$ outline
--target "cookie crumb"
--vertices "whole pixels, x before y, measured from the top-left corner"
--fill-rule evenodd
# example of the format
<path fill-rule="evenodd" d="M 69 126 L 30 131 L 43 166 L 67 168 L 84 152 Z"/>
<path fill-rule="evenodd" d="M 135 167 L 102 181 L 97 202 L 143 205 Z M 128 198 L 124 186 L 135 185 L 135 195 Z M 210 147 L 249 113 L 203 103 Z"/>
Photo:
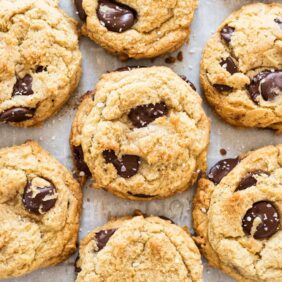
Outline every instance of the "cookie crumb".
<path fill-rule="evenodd" d="M 223 157 L 224 156 L 227 154 L 227 151 L 223 148 L 220 149 L 220 153 Z"/>

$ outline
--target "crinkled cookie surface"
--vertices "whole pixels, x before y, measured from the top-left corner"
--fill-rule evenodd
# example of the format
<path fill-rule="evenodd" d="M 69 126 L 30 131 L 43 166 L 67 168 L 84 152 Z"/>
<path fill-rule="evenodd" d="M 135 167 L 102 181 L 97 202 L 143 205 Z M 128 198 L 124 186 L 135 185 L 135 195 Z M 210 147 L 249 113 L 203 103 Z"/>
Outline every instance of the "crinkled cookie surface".
<path fill-rule="evenodd" d="M 278 3 L 269 4 L 255 3 L 243 7 L 239 10 L 231 14 L 220 26 L 217 31 L 208 42 L 204 50 L 201 65 L 201 82 L 208 100 L 215 110 L 224 120 L 233 125 L 243 127 L 269 127 L 281 131 L 282 113 L 281 115 L 282 104 L 282 5 Z"/>
<path fill-rule="evenodd" d="M 23 127 L 32 126 L 42 122 L 60 109 L 75 89 L 79 81 L 81 70 L 81 54 L 79 50 L 78 39 L 76 28 L 76 22 L 64 14 L 62 10 L 57 7 L 57 1 L 31 0 L 23 0 L 19 1 L 11 0 L 2 0 L 0 10 L 0 121 L 5 122 L 9 122 L 14 125 Z"/>
<path fill-rule="evenodd" d="M 30 141 L 22 145 L 6 148 L 0 150 L 0 265 L 0 279 L 23 275 L 40 268 L 54 265 L 63 261 L 75 251 L 77 238 L 82 197 L 79 185 L 73 178 L 66 168 L 40 147 L 37 143 Z"/>
<path fill-rule="evenodd" d="M 154 281 L 159 282 L 163 281 L 172 282 L 200 282 L 202 278 L 202 266 L 200 254 L 195 244 L 187 232 L 178 226 L 166 220 L 161 219 L 157 217 L 148 217 L 138 216 L 132 218 L 128 217 L 111 220 L 107 224 L 92 231 L 80 244 L 80 258 L 78 261 L 77 266 L 80 271 L 77 278 L 76 282 L 124 281 L 128 282 L 133 281 L 137 282 Z"/>
<path fill-rule="evenodd" d="M 240 156 L 235 159 L 228 159 L 218 162 L 211 170 L 207 178 L 202 178 L 199 182 L 199 186 L 194 199 L 193 215 L 194 225 L 197 234 L 196 240 L 202 252 L 212 266 L 219 268 L 239 281 L 255 282 L 263 282 L 270 281 L 277 282 L 282 280 L 282 248 L 281 244 L 282 236 L 281 226 L 282 196 L 281 188 L 282 182 L 282 145 L 264 147 Z"/>
<path fill-rule="evenodd" d="M 82 33 L 90 38 L 110 52 L 118 54 L 122 58 L 139 58 L 154 57 L 178 49 L 188 38 L 190 31 L 190 26 L 197 4 L 197 0 L 149 0 L 145 1 L 137 0 L 121 0 L 117 1 L 107 0 L 75 0 L 80 17 L 85 23 L 82 28 Z"/>
<path fill-rule="evenodd" d="M 206 169 L 206 157 L 209 140 L 210 123 L 202 108 L 200 97 L 189 84 L 168 68 L 162 67 L 151 67 L 126 70 L 104 74 L 93 92 L 86 95 L 79 108 L 72 127 L 71 144 L 75 153 L 76 162 L 79 170 L 84 171 L 88 167 L 94 180 L 94 188 L 103 188 L 121 197 L 134 200 L 148 200 L 167 197 L 187 189 L 194 183 L 200 171 Z M 86 162 L 82 166 L 81 159 Z"/>

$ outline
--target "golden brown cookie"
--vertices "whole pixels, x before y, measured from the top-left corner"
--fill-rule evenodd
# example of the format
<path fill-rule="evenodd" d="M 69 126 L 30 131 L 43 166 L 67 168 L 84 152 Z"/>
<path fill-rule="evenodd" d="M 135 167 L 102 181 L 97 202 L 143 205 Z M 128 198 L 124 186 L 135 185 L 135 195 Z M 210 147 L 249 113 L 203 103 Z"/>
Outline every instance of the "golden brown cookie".
<path fill-rule="evenodd" d="M 167 197 L 187 189 L 194 183 L 200 171 L 206 169 L 206 159 L 209 137 L 210 123 L 202 108 L 201 99 L 192 86 L 167 67 L 152 67 L 148 68 L 126 68 L 121 71 L 115 71 L 103 75 L 93 92 L 86 95 L 82 101 L 73 123 L 70 141 L 79 176 L 92 175 L 94 188 L 105 189 L 121 197 L 133 200 L 148 200 Z"/>
<path fill-rule="evenodd" d="M 78 234 L 82 195 L 79 185 L 65 167 L 35 142 L 29 141 L 22 145 L 5 148 L 0 150 L 0 279 L 19 276 L 26 274 L 37 269 L 57 264 L 69 257 L 76 249 L 76 243 Z"/>
<path fill-rule="evenodd" d="M 198 188 L 193 201 L 193 225 L 196 232 L 195 240 L 203 254 L 208 260 L 211 265 L 224 271 L 238 281 L 251 282 L 277 282 L 282 281 L 282 267 L 281 263 L 282 255 L 281 242 L 282 238 L 281 223 L 282 201 L 282 145 L 264 147 L 242 155 L 237 158 L 222 160 L 212 167 L 206 178 L 200 179 Z"/>
<path fill-rule="evenodd" d="M 118 55 L 121 59 L 132 58 L 149 58 L 158 56 L 168 52 L 172 52 L 181 47 L 188 38 L 190 33 L 190 26 L 197 4 L 197 0 L 165 0 L 151 0 L 147 1 L 135 0 L 121 0 L 117 1 L 111 0 L 74 0 L 80 18 L 85 22 L 82 28 L 82 33 L 110 52 Z"/>
<path fill-rule="evenodd" d="M 57 5 L 57 1 L 51 0 L 23 0 L 19 1 L 11 0 L 2 0 L 0 8 L 0 122 L 8 122 L 15 126 L 25 127 L 37 125 L 45 120 L 59 110 L 68 99 L 78 84 L 81 72 L 81 54 L 79 50 L 78 37 L 76 26 L 76 22 L 66 15 Z"/>
<path fill-rule="evenodd" d="M 172 223 L 168 220 L 164 220 L 158 217 L 149 217 L 137 216 L 113 219 L 103 226 L 95 229 L 80 243 L 80 258 L 77 263 L 77 269 L 79 272 L 76 282 L 83 282 L 121 281 L 130 281 L 141 282 L 154 281 L 159 282 L 163 281 L 170 282 L 198 282 L 202 281 L 202 266 L 200 254 L 195 244 L 186 230 Z"/>
<path fill-rule="evenodd" d="M 282 57 L 282 3 L 265 4 L 261 3 L 255 3 L 243 7 L 239 10 L 233 13 L 220 25 L 217 31 L 208 42 L 203 52 L 201 66 L 201 82 L 203 87 L 208 101 L 214 108 L 217 113 L 227 122 L 233 125 L 241 127 L 248 127 L 271 128 L 281 131 L 282 129 Z"/>

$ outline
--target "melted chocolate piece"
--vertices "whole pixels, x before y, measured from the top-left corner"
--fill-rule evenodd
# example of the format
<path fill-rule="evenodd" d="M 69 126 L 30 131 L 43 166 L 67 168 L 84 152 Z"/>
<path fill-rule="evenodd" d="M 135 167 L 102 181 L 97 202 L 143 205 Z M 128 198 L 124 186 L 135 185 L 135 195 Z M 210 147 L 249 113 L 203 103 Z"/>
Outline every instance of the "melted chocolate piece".
<path fill-rule="evenodd" d="M 235 166 L 239 163 L 239 159 L 237 158 L 234 159 L 230 158 L 229 159 L 225 159 L 220 161 L 213 166 L 210 170 L 207 178 L 216 184 L 220 183 L 220 182 Z"/>
<path fill-rule="evenodd" d="M 34 93 L 32 89 L 32 83 L 33 79 L 31 75 L 27 74 L 21 79 L 22 78 L 17 78 L 17 80 L 13 88 L 12 96 L 18 96 L 18 95 L 22 96 L 26 96 L 31 95 Z"/>
<path fill-rule="evenodd" d="M 37 65 L 35 72 L 38 73 L 45 71 L 47 71 L 47 67 L 45 65 L 45 67 L 41 65 L 39 65 L 38 67 Z"/>
<path fill-rule="evenodd" d="M 231 87 L 226 85 L 218 84 L 214 84 L 213 86 L 217 91 L 222 92 L 226 92 L 231 91 L 234 89 Z"/>
<path fill-rule="evenodd" d="M 74 264 L 76 274 L 77 273 L 81 272 L 82 268 L 81 270 L 81 266 L 80 268 L 77 264 L 80 258 L 80 257 L 79 253 L 76 258 Z"/>
<path fill-rule="evenodd" d="M 220 65 L 224 68 L 232 75 L 233 75 L 233 74 L 238 72 L 238 69 L 233 59 L 231 58 L 233 57 L 227 57 L 226 59 L 222 59 L 220 63 Z"/>
<path fill-rule="evenodd" d="M 84 9 L 83 10 L 83 6 L 82 4 L 83 0 L 74 0 L 75 5 L 80 19 L 84 22 L 86 21 L 87 16 Z"/>
<path fill-rule="evenodd" d="M 73 154 L 75 163 L 77 170 L 81 171 L 85 173 L 85 176 L 90 176 L 91 174 L 89 169 L 87 165 L 84 160 L 84 154 L 81 146 L 73 146 Z"/>
<path fill-rule="evenodd" d="M 260 94 L 265 101 L 270 101 L 272 100 L 282 92 L 282 71 L 273 71 L 275 72 L 267 71 L 262 71 L 255 76 L 247 87 L 247 89 L 249 93 L 252 100 L 256 103 L 258 103 L 258 102 L 257 98 Z"/>
<path fill-rule="evenodd" d="M 22 200 L 23 204 L 27 210 L 33 213 L 38 214 L 43 214 L 47 212 L 52 208 L 54 207 L 57 200 L 56 189 L 53 184 L 52 184 L 48 181 L 42 178 L 38 177 L 37 177 L 32 179 L 32 180 L 28 182 L 24 190 L 24 192 Z"/>
<path fill-rule="evenodd" d="M 20 122 L 25 121 L 32 118 L 34 115 L 36 109 L 21 107 L 16 107 L 3 111 L 5 112 L 0 113 L 0 122 Z"/>
<path fill-rule="evenodd" d="M 123 155 L 121 160 L 119 159 L 118 158 L 113 150 L 107 150 L 103 152 L 103 156 L 107 163 L 112 163 L 116 169 L 119 176 L 123 177 L 124 178 L 130 178 L 137 174 L 140 164 L 140 157 L 133 155 Z"/>
<path fill-rule="evenodd" d="M 188 83 L 193 90 L 196 91 L 196 88 L 194 84 L 190 81 L 189 81 L 185 75 L 178 75 L 187 83 Z"/>
<path fill-rule="evenodd" d="M 262 201 L 254 204 L 247 212 L 244 217 L 242 221 L 242 227 L 246 235 L 251 235 L 253 225 L 255 218 L 259 218 L 260 222 L 257 227 L 253 235 L 255 239 L 265 239 L 269 238 L 274 234 L 280 229 L 280 219 L 279 214 L 275 206 L 271 202 L 267 201 Z"/>
<path fill-rule="evenodd" d="M 236 29 L 227 25 L 225 25 L 221 31 L 220 33 L 221 37 L 226 43 L 230 43 L 231 39 L 232 36 L 235 30 Z"/>
<path fill-rule="evenodd" d="M 164 116 L 168 114 L 168 108 L 164 102 L 159 102 L 161 103 L 142 105 L 136 107 L 136 108 L 132 109 L 128 115 L 128 117 L 131 121 L 135 127 L 140 128 L 145 127 L 156 119 L 160 117 Z"/>
<path fill-rule="evenodd" d="M 278 24 L 281 29 L 282 29 L 282 20 L 281 20 L 278 18 L 274 19 L 274 21 Z"/>
<path fill-rule="evenodd" d="M 257 181 L 256 176 L 264 174 L 269 175 L 269 173 L 261 170 L 256 170 L 258 171 L 249 172 L 240 182 L 236 190 L 237 191 L 244 190 L 252 186 L 256 185 Z"/>
<path fill-rule="evenodd" d="M 139 198 L 151 198 L 156 197 L 154 195 L 150 195 L 140 194 L 133 194 L 132 192 L 128 191 L 127 193 L 132 196 Z"/>
<path fill-rule="evenodd" d="M 97 12 L 97 16 L 100 21 L 101 24 L 106 27 L 109 31 L 121 33 L 131 28 L 135 23 L 136 18 L 137 14 L 135 10 L 125 5 L 112 0 L 99 0 L 98 5 Z"/>
<path fill-rule="evenodd" d="M 103 230 L 96 233 L 95 236 L 97 246 L 98 250 L 96 251 L 99 251 L 103 249 L 104 248 L 111 237 L 116 231 L 118 229 L 109 229 L 107 230 Z"/>

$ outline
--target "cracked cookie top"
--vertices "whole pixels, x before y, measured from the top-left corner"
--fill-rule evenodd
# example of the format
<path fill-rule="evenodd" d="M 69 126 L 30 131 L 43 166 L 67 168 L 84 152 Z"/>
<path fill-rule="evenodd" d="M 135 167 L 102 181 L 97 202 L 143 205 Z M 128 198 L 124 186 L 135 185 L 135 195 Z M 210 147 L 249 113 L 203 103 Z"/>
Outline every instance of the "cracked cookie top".
<path fill-rule="evenodd" d="M 103 188 L 121 197 L 136 200 L 148 200 L 170 196 L 177 192 L 184 191 L 194 183 L 200 170 L 206 170 L 206 158 L 210 125 L 201 104 L 201 98 L 189 84 L 167 67 L 151 67 L 149 68 L 136 68 L 104 74 L 93 92 L 85 96 L 78 110 L 72 126 L 71 143 L 77 168 L 81 171 L 80 175 L 92 174 L 95 188 Z"/>
<path fill-rule="evenodd" d="M 197 4 L 197 0 L 149 0 L 145 2 L 138 0 L 121 0 L 117 1 L 111 0 L 74 0 L 80 17 L 85 23 L 82 28 L 82 33 L 90 38 L 107 50 L 112 53 L 118 54 L 122 59 L 131 58 L 138 58 L 155 57 L 168 52 L 171 52 L 179 48 L 188 38 L 190 31 L 189 27 L 193 17 Z"/>
<path fill-rule="evenodd" d="M 270 281 L 277 282 L 282 280 L 282 268 L 281 263 L 282 255 L 281 242 L 282 236 L 281 225 L 282 203 L 282 145 L 264 147 L 240 156 L 235 159 L 222 160 L 213 166 L 206 178 L 201 178 L 193 203 L 193 213 L 194 227 L 197 234 L 195 238 L 202 252 L 207 258 L 211 265 L 221 269 L 238 281 L 253 282 L 263 282 Z"/>
<path fill-rule="evenodd" d="M 201 82 L 205 91 L 206 96 L 209 102 L 215 109 L 218 114 L 226 121 L 236 126 L 249 127 L 270 127 L 280 131 L 282 119 L 281 109 L 282 105 L 282 5 L 278 3 L 268 4 L 257 3 L 248 5 L 233 13 L 221 24 L 217 31 L 208 42 L 203 53 L 201 67 Z"/>
<path fill-rule="evenodd" d="M 0 150 L 0 265 L 0 279 L 23 275 L 35 270 L 62 262 L 75 251 L 77 238 L 82 197 L 79 185 L 73 178 L 66 168 L 45 151 L 36 143 L 36 142 L 30 141 L 22 145 L 6 148 Z"/>
<path fill-rule="evenodd" d="M 76 87 L 78 83 L 81 71 L 81 54 L 79 50 L 78 39 L 76 28 L 76 22 L 64 14 L 64 12 L 57 7 L 57 1 L 31 0 L 23 0 L 19 1 L 11 0 L 2 0 L 0 9 L 0 121 L 12 123 L 12 125 L 25 127 L 35 125 L 42 122 L 53 114 L 64 104 Z"/>
<path fill-rule="evenodd" d="M 195 244 L 189 235 L 187 231 L 167 220 L 160 219 L 159 217 L 149 217 L 137 216 L 132 218 L 128 217 L 113 219 L 105 225 L 94 230 L 80 243 L 80 248 L 79 259 L 77 263 L 77 269 L 79 272 L 76 282 L 111 281 L 134 281 L 138 282 L 153 281 L 161 281 L 198 282 L 202 281 L 202 266 L 200 254 Z"/>

